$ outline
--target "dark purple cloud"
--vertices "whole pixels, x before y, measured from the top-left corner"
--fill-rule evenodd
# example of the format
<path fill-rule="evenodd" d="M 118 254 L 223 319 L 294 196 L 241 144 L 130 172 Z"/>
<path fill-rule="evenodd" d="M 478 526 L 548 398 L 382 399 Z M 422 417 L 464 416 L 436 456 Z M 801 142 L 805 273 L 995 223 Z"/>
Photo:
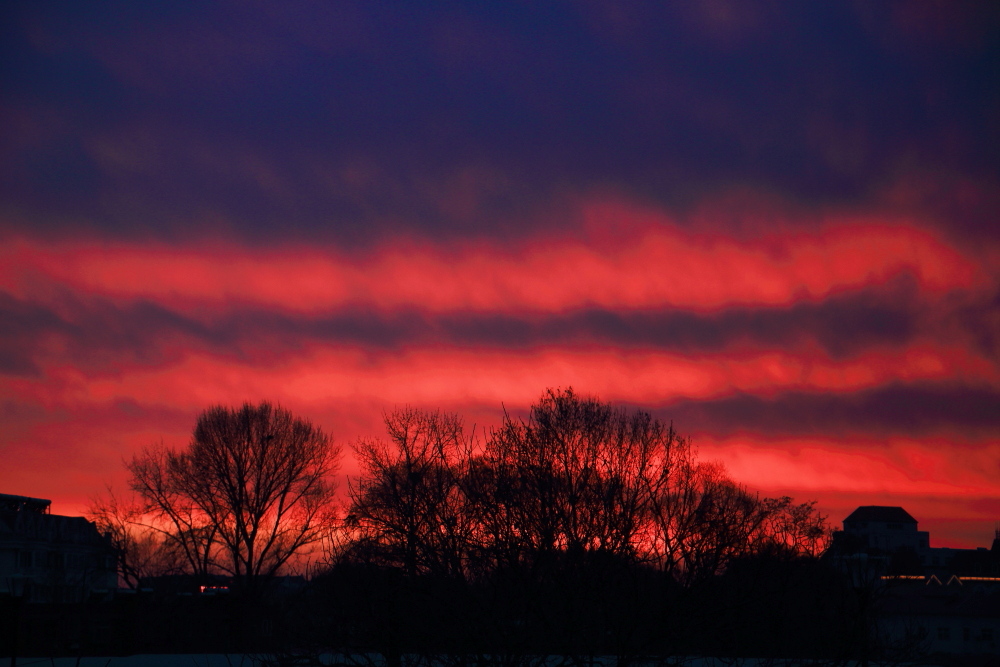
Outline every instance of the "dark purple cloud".
<path fill-rule="evenodd" d="M 418 344 L 530 350 L 542 346 L 591 346 L 653 350 L 694 355 L 738 349 L 792 349 L 816 346 L 832 359 L 848 359 L 872 347 L 899 348 L 930 339 L 946 345 L 958 339 L 967 341 L 988 358 L 997 358 L 996 298 L 980 304 L 933 308 L 919 301 L 911 288 L 870 289 L 788 307 L 728 308 L 715 313 L 698 313 L 680 309 L 621 311 L 595 309 L 556 314 L 454 312 L 436 315 L 413 308 L 391 313 L 355 308 L 310 315 L 240 307 L 203 315 L 180 313 L 151 300 L 122 305 L 100 297 L 65 296 L 49 306 L 0 293 L 0 317 L 7 323 L 0 335 L 0 364 L 9 373 L 21 374 L 35 372 L 34 358 L 45 353 L 54 337 L 62 341 L 62 360 L 97 370 L 126 356 L 135 363 L 158 364 L 192 349 L 252 357 L 266 347 L 268 356 L 295 356 L 304 343 L 361 346 L 375 350 L 398 351 Z"/>
<path fill-rule="evenodd" d="M 866 440 L 903 435 L 912 437 L 955 436 L 989 441 L 1000 428 L 1000 392 L 996 388 L 963 386 L 950 383 L 923 383 L 912 385 L 893 385 L 843 394 L 787 391 L 771 398 L 745 394 L 711 400 L 684 400 L 661 408 L 659 412 L 673 420 L 681 432 L 709 433 L 720 437 L 740 432 L 761 433 L 774 437 L 803 436 L 842 437 L 844 448 L 850 448 L 852 438 Z"/>
<path fill-rule="evenodd" d="M 897 184 L 940 174 L 973 194 L 927 193 L 918 203 L 933 203 L 947 226 L 975 234 L 994 234 L 988 214 L 997 201 L 1000 17 L 976 3 L 930 13 L 895 4 L 719 3 L 688 7 L 642 3 L 555 4 L 540 8 L 532 3 L 406 3 L 390 8 L 363 3 L 266 5 L 229 3 L 69 8 L 56 4 L 15 3 L 6 10 L 2 112 L 13 131 L 3 144 L 5 226 L 30 216 L 33 232 L 88 227 L 101 234 L 167 237 L 217 230 L 261 241 L 276 233 L 358 241 L 403 230 L 464 235 L 508 234 L 528 223 L 561 192 L 612 188 L 680 210 L 736 185 L 771 191 L 792 200 L 858 205 L 883 198 Z"/>

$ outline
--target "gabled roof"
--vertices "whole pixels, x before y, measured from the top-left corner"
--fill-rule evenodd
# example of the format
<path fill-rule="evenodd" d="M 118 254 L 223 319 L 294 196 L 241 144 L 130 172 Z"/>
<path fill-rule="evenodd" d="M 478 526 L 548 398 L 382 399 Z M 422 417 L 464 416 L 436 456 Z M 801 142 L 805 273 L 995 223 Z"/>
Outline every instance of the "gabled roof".
<path fill-rule="evenodd" d="M 845 519 L 843 523 L 864 522 L 907 523 L 917 524 L 918 522 L 907 512 L 902 507 L 880 506 L 860 506 Z"/>

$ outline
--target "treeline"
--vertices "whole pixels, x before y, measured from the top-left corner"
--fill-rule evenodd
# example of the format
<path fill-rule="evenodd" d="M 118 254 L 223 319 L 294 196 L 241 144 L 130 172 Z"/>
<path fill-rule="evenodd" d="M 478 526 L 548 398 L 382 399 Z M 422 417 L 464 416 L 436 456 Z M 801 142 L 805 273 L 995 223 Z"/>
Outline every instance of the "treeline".
<path fill-rule="evenodd" d="M 862 607 L 847 582 L 818 558 L 828 543 L 830 528 L 812 504 L 786 498 L 763 498 L 730 479 L 720 465 L 699 461 L 691 442 L 645 412 L 626 410 L 568 390 L 550 390 L 532 407 L 526 420 L 504 415 L 501 425 L 481 437 L 467 431 L 459 416 L 406 408 L 385 415 L 386 435 L 353 443 L 361 475 L 351 481 L 339 509 L 328 480 L 341 454 L 319 429 L 270 404 L 209 410 L 201 416 L 189 449 L 177 453 L 157 445 L 129 461 L 134 501 L 108 496 L 94 506 L 93 517 L 116 537 L 124 576 L 135 585 L 152 573 L 185 572 L 206 579 L 222 573 L 230 578 L 239 614 L 266 608 L 273 650 L 303 657 L 330 651 L 356 655 L 381 654 L 390 666 L 416 655 L 444 660 L 518 664 L 552 654 L 585 662 L 598 655 L 617 656 L 620 663 L 654 655 L 858 656 L 869 644 Z M 321 555 L 322 566 L 295 598 L 267 596 L 267 584 L 308 550 Z M 250 623 L 244 641 L 261 639 Z"/>
<path fill-rule="evenodd" d="M 761 498 L 730 479 L 719 464 L 699 462 L 690 441 L 647 413 L 619 408 L 568 391 L 548 391 L 523 421 L 505 415 L 501 427 L 491 432 L 482 444 L 466 433 L 458 416 L 405 409 L 386 415 L 387 438 L 364 439 L 353 447 L 363 474 L 349 489 L 350 507 L 344 523 L 345 559 L 400 569 L 406 575 L 432 575 L 475 579 L 497 571 L 539 569 L 554 560 L 594 556 L 652 568 L 679 584 L 690 585 L 722 573 L 733 560 L 753 554 L 816 555 L 826 546 L 829 528 L 812 503 L 796 504 L 789 498 Z"/>
<path fill-rule="evenodd" d="M 812 503 L 795 504 L 790 498 L 762 498 L 730 479 L 720 465 L 699 461 L 691 442 L 645 412 L 622 409 L 569 391 L 547 391 L 523 421 L 509 416 L 480 443 L 456 416 L 403 408 L 386 416 L 387 437 L 362 440 L 353 446 L 362 474 L 351 486 L 342 544 L 332 569 L 316 582 L 308 613 L 296 624 L 316 636 L 332 636 L 331 646 L 376 647 L 391 659 L 409 653 L 517 662 L 525 656 L 559 655 L 584 664 L 597 656 L 615 656 L 621 665 L 644 656 L 691 655 L 846 655 L 856 643 L 856 615 L 843 613 L 853 604 L 840 577 L 817 560 L 828 542 L 829 527 Z M 340 616 L 316 625 L 321 610 L 339 610 Z"/>

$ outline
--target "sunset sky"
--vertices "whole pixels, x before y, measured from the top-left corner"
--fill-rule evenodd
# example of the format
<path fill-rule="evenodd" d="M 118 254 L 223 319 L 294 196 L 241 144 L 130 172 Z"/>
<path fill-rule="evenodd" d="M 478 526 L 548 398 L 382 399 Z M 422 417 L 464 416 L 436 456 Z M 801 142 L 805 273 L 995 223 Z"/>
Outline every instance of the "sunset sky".
<path fill-rule="evenodd" d="M 0 492 L 54 499 L 54 513 L 79 514 L 107 482 L 124 489 L 123 458 L 154 442 L 186 446 L 198 412 L 211 405 L 271 399 L 312 420 L 346 446 L 360 436 L 381 434 L 381 414 L 403 404 L 459 412 L 481 431 L 498 423 L 504 408 L 518 416 L 549 387 L 562 387 L 654 413 L 694 440 L 702 458 L 724 462 L 734 478 L 756 491 L 816 501 L 837 525 L 857 505 L 902 505 L 930 532 L 932 546 L 990 546 L 1000 503 L 1000 4 L 985 2 L 455 2 L 4 3 L 0 26 Z"/>

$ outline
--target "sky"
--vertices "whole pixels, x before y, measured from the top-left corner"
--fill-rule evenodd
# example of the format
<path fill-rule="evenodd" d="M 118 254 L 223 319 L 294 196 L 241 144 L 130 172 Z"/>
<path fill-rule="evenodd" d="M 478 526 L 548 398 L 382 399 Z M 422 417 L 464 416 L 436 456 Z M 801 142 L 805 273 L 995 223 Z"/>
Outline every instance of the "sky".
<path fill-rule="evenodd" d="M 459 413 L 482 434 L 508 413 L 522 416 L 548 387 L 561 387 L 655 414 L 692 439 L 702 459 L 722 461 L 736 480 L 757 492 L 815 501 L 836 526 L 857 505 L 903 505 L 931 535 L 931 546 L 990 546 L 1000 507 L 1000 5 L 988 2 L 603 2 L 571 2 L 3 3 L 0 37 L 0 491 L 52 499 L 54 513 L 77 514 L 108 484 L 125 489 L 124 459 L 157 441 L 183 448 L 205 407 L 271 399 L 320 426 L 342 444 L 382 433 L 382 414 L 405 405 Z"/>

